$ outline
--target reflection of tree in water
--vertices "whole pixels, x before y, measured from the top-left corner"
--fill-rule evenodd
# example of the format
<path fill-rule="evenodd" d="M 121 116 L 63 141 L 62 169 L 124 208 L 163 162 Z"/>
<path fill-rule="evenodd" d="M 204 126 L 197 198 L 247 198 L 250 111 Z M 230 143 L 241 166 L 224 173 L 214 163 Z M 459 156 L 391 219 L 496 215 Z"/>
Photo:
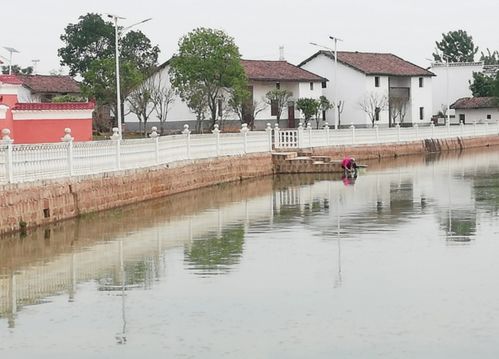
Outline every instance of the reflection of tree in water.
<path fill-rule="evenodd" d="M 184 251 L 185 261 L 193 270 L 199 274 L 217 274 L 229 272 L 231 266 L 238 264 L 243 251 L 245 231 L 242 225 L 238 227 L 223 230 L 220 236 L 214 235 L 204 239 L 194 240 L 191 246 Z"/>
<path fill-rule="evenodd" d="M 451 210 L 449 214 L 446 218 L 441 218 L 441 227 L 446 233 L 449 240 L 462 241 L 470 241 L 472 236 L 476 233 L 476 214 L 474 210 Z"/>
<path fill-rule="evenodd" d="M 499 211 L 499 178 L 497 173 L 489 173 L 485 174 L 481 174 L 473 178 L 473 188 L 475 195 L 475 199 L 477 207 L 481 207 L 496 213 Z"/>

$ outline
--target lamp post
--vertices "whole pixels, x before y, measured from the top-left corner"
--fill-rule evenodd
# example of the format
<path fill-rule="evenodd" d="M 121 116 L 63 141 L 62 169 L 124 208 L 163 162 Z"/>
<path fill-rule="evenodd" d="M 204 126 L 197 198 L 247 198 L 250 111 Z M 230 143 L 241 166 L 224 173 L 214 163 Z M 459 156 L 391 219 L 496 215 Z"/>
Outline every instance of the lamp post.
<path fill-rule="evenodd" d="M 447 55 L 443 54 L 442 53 L 442 57 L 445 61 L 446 67 L 446 100 L 447 104 L 446 119 L 446 125 L 449 126 L 450 126 L 450 113 L 449 94 L 449 59 Z"/>
<path fill-rule="evenodd" d="M 119 39 L 121 35 L 126 31 L 135 26 L 146 22 L 151 20 L 152 18 L 146 19 L 119 30 L 118 25 L 118 19 L 122 20 L 126 18 L 111 14 L 107 14 L 108 17 L 113 19 L 115 30 L 115 52 L 116 74 L 116 97 L 117 101 L 116 108 L 116 114 L 119 133 L 120 139 L 122 139 L 122 123 L 121 104 L 120 81 L 120 73 L 119 58 L 120 54 L 119 49 Z"/>
<path fill-rule="evenodd" d="M 334 59 L 334 72 L 333 95 L 333 101 L 335 108 L 334 115 L 335 113 L 334 123 L 334 127 L 337 131 L 339 124 L 339 112 L 340 110 L 337 101 L 337 63 L 338 65 L 337 58 L 337 45 L 338 41 L 343 41 L 343 40 L 333 36 L 328 36 L 334 43 L 334 48 L 332 49 L 328 47 L 320 45 L 311 41 L 310 44 L 327 50 L 333 53 Z"/>
<path fill-rule="evenodd" d="M 19 53 L 19 51 L 14 48 L 10 47 L 4 47 L 4 49 L 8 51 L 10 53 L 9 60 L 9 75 L 13 74 L 12 73 L 12 54 L 15 53 Z"/>

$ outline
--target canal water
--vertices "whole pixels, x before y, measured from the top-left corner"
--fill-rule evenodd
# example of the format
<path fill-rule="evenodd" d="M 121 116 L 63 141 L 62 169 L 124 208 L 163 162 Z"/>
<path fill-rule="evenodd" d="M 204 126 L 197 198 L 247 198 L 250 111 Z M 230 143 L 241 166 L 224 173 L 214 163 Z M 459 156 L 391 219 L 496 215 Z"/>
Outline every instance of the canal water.
<path fill-rule="evenodd" d="M 0 358 L 253 358 L 497 358 L 499 354 L 499 152 L 463 152 L 434 157 L 412 157 L 372 164 L 352 182 L 333 176 L 283 176 L 209 188 L 84 217 L 0 240 Z"/>

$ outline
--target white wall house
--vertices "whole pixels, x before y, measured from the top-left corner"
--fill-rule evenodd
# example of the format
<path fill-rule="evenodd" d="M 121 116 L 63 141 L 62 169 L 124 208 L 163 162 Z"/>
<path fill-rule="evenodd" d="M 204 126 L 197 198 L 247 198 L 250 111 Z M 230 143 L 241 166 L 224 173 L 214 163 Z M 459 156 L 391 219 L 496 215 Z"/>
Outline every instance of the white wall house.
<path fill-rule="evenodd" d="M 449 107 L 455 111 L 456 120 L 465 124 L 475 123 L 493 123 L 495 124 L 499 122 L 499 103 L 497 98 L 491 97 L 466 97 L 458 100 Z"/>
<path fill-rule="evenodd" d="M 336 77 L 336 84 L 330 83 L 328 87 L 323 90 L 326 97 L 333 99 L 336 86 L 337 101 L 343 106 L 340 116 L 340 126 L 368 126 L 372 125 L 371 116 L 375 117 L 375 123 L 381 126 L 388 126 L 398 123 L 402 125 L 429 124 L 431 119 L 432 103 L 432 72 L 404 60 L 392 54 L 351 52 L 339 52 L 335 77 L 335 67 L 334 54 L 329 51 L 319 51 L 298 65 L 302 68 L 328 78 L 333 82 Z M 374 102 L 373 111 L 366 112 L 362 109 L 361 103 Z M 329 110 L 327 116 L 331 119 L 330 123 L 336 122 L 334 110 Z"/>
<path fill-rule="evenodd" d="M 272 112 L 271 106 L 265 103 L 265 94 L 271 90 L 277 88 L 289 90 L 293 95 L 288 105 L 282 112 L 281 116 L 280 127 L 295 127 L 300 119 L 300 113 L 296 108 L 295 102 L 299 98 L 305 97 L 318 99 L 322 94 L 322 86 L 326 85 L 327 79 L 293 65 L 285 61 L 247 60 L 241 60 L 248 80 L 252 100 L 261 111 L 255 117 L 255 128 L 264 128 L 269 121 L 273 125 L 276 121 L 276 116 Z M 167 117 L 166 125 L 167 129 L 181 129 L 184 124 L 188 124 L 192 126 L 196 119 L 195 115 L 181 99 L 177 94 Z M 153 76 L 152 80 L 157 84 L 159 83 L 163 86 L 171 87 L 169 75 L 169 63 L 165 62 Z M 225 123 L 234 121 L 233 126 L 240 126 L 240 121 L 236 114 L 230 112 L 227 105 L 223 102 L 221 114 Z M 125 110 L 126 115 L 125 119 L 128 129 L 134 129 L 138 127 L 138 120 L 136 115 Z M 154 111 L 148 121 L 148 127 L 157 126 L 159 121 Z M 244 118 L 252 117 L 248 112 Z M 210 118 L 208 113 L 205 118 Z"/>
<path fill-rule="evenodd" d="M 446 108 L 461 98 L 472 97 L 472 93 L 469 87 L 473 79 L 473 72 L 483 72 L 484 67 L 482 62 L 471 62 L 469 63 L 449 63 L 448 66 L 444 63 L 432 63 L 430 70 L 437 76 L 433 80 L 433 105 L 432 114 L 436 115 L 440 112 L 445 113 Z M 449 113 L 453 118 L 455 114 L 452 108 Z M 450 122 L 458 122 L 457 117 L 456 120 Z"/>

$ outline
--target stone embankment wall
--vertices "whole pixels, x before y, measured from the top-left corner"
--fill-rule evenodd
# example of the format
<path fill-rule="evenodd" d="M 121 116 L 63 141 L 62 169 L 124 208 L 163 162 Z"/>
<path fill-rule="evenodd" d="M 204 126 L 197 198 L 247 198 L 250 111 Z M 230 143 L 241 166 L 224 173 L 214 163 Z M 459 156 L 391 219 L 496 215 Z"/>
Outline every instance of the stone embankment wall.
<path fill-rule="evenodd" d="M 174 166 L 160 166 L 152 168 L 120 171 L 118 172 L 75 178 L 6 185 L 0 186 L 0 234 L 7 233 L 71 218 L 84 214 L 118 207 L 151 199 L 213 185 L 273 174 L 272 155 L 268 153 L 261 154 L 192 161 L 185 163 L 179 163 Z"/>
<path fill-rule="evenodd" d="M 166 166 L 161 166 L 144 169 L 129 170 L 83 177 L 18 184 L 0 185 L 0 234 L 3 234 L 79 216 L 85 214 L 113 208 L 222 183 L 226 183 L 245 179 L 275 174 L 275 167 L 270 153 L 241 156 L 192 161 Z M 328 156 L 338 160 L 347 154 L 359 160 L 365 160 L 461 149 L 494 146 L 499 145 L 499 135 L 469 139 L 429 140 L 407 143 L 378 145 L 327 147 L 315 148 L 304 151 L 316 156 Z"/>

